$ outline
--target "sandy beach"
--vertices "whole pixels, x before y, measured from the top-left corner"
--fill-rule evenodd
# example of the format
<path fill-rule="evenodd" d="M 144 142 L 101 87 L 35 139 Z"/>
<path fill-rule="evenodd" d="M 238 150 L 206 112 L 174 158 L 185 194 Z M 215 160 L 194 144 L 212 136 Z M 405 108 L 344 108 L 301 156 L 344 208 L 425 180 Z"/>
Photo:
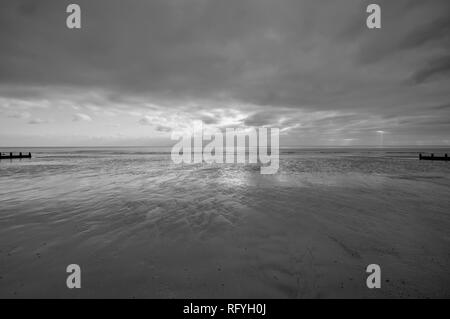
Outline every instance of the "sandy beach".
<path fill-rule="evenodd" d="M 7 298 L 143 298 L 419 298 L 450 297 L 450 197 L 450 166 L 446 163 L 417 161 L 412 152 L 360 151 L 298 151 L 282 153 L 280 172 L 272 176 L 262 176 L 255 165 L 173 165 L 167 154 L 81 150 L 42 150 L 31 160 L 0 162 L 0 298 Z M 370 290 L 366 286 L 366 267 L 370 264 L 379 264 L 382 272 L 382 288 Z M 82 272 L 82 288 L 69 290 L 66 286 L 68 264 L 79 264 Z"/>

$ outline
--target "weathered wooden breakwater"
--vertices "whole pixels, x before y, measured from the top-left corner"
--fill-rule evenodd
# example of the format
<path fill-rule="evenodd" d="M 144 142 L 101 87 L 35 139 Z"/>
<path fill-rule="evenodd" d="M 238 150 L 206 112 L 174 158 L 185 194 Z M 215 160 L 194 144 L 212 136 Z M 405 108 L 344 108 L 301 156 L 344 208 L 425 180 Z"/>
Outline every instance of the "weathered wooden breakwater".
<path fill-rule="evenodd" d="M 419 153 L 419 160 L 423 160 L 440 161 L 448 161 L 450 158 L 449 159 L 448 154 L 446 154 L 443 156 L 434 156 L 436 155 L 432 153 L 429 155 L 422 155 L 422 153 Z"/>
<path fill-rule="evenodd" d="M 27 153 L 21 153 L 23 152 L 15 153 L 9 152 L 11 153 L 0 153 L 0 159 L 19 159 L 30 158 L 32 157 L 31 152 Z"/>

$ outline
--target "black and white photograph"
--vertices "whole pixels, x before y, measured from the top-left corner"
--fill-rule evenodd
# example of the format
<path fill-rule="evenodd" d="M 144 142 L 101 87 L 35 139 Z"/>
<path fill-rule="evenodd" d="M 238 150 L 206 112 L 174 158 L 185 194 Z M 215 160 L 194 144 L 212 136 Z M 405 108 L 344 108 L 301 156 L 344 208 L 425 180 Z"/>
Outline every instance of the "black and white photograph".
<path fill-rule="evenodd" d="M 45 0 L 0 0 L 0 299 L 171 299 L 185 300 L 173 310 L 186 318 L 246 315 L 250 318 L 277 317 L 268 300 L 283 299 L 450 299 L 450 2 L 446 0 Z M 222 308 L 217 300 L 235 300 Z"/>

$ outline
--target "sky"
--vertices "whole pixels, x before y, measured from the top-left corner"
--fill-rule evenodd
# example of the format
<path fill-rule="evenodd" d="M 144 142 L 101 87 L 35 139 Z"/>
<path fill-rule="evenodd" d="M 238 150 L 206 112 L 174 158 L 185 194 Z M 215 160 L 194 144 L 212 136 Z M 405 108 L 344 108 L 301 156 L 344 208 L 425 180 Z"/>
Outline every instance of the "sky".
<path fill-rule="evenodd" d="M 284 146 L 349 146 L 450 145 L 450 2 L 446 0 L 421 1 L 417 0 L 376 1 L 350 0 L 151 0 L 41 1 L 2 0 L 0 4 L 0 146 L 153 146 L 172 145 L 171 132 L 185 129 L 199 121 L 215 129 L 273 127 L 281 129 L 280 143 Z M 367 29 L 366 6 L 374 2 L 381 6 L 382 29 Z M 68 29 L 66 8 L 71 2 L 81 6 L 81 29 Z"/>

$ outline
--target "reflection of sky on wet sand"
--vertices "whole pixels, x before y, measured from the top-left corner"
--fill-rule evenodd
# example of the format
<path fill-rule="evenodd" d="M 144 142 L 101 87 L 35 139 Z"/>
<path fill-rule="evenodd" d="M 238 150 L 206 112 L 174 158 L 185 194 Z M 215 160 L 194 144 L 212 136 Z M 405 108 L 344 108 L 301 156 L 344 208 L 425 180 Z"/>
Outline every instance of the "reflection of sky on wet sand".
<path fill-rule="evenodd" d="M 261 176 L 259 165 L 228 164 L 176 165 L 171 162 L 168 155 L 105 154 L 92 152 L 76 156 L 61 154 L 50 156 L 46 153 L 27 161 L 1 161 L 0 166 L 2 176 L 0 187 L 2 191 L 4 208 L 8 209 L 8 203 L 14 204 L 21 201 L 63 198 L 84 201 L 90 199 L 113 196 L 117 194 L 127 194 L 133 197 L 144 198 L 150 193 L 168 197 L 183 188 L 191 192 L 201 189 L 207 193 L 221 192 L 221 187 L 229 188 L 274 187 L 306 187 L 316 185 L 339 187 L 376 187 L 383 184 L 387 178 L 404 175 L 416 176 L 434 175 L 447 176 L 449 167 L 440 163 L 426 163 L 402 157 L 371 157 L 312 153 L 308 155 L 282 155 L 279 172 L 274 175 Z"/>
<path fill-rule="evenodd" d="M 360 254 L 376 243 L 374 251 L 398 249 L 403 252 L 402 258 L 408 257 L 410 243 L 418 240 L 416 232 L 434 236 L 416 245 L 431 250 L 444 265 L 439 228 L 429 225 L 430 217 L 448 211 L 447 195 L 450 184 L 450 169 L 447 163 L 427 163 L 416 160 L 414 154 L 388 156 L 382 152 L 363 153 L 355 152 L 336 153 L 312 151 L 292 152 L 281 155 L 279 172 L 274 175 L 261 175 L 259 165 L 228 164 L 218 165 L 174 165 L 169 154 L 135 150 L 80 150 L 41 150 L 29 161 L 0 161 L 0 223 L 0 253 L 4 261 L 0 267 L 0 273 L 3 277 L 0 296 L 10 296 L 16 292 L 27 297 L 55 292 L 51 289 L 35 289 L 43 284 L 37 278 L 23 287 L 17 287 L 18 278 L 26 278 L 30 268 L 41 277 L 50 278 L 49 285 L 56 285 L 57 278 L 51 275 L 75 260 L 88 268 L 86 281 L 99 284 L 82 292 L 88 296 L 199 296 L 238 296 L 287 297 L 297 296 L 295 275 L 299 266 L 291 262 L 312 249 L 322 265 L 335 265 L 334 260 L 342 258 L 356 243 L 361 243 Z M 354 278 L 353 267 L 344 267 L 342 271 Z M 301 271 L 308 273 L 322 269 L 312 266 Z M 389 238 L 390 234 L 397 234 L 394 248 Z M 317 293 L 315 289 L 304 290 L 307 295 Z M 328 277 L 324 276 L 323 286 L 329 287 Z M 427 215 L 416 209 L 426 207 Z M 223 277 L 216 275 L 219 267 Z M 306 275 L 303 280 L 315 277 Z M 405 216 L 414 216 L 404 221 Z M 447 222 L 441 219 L 439 225 Z"/>

